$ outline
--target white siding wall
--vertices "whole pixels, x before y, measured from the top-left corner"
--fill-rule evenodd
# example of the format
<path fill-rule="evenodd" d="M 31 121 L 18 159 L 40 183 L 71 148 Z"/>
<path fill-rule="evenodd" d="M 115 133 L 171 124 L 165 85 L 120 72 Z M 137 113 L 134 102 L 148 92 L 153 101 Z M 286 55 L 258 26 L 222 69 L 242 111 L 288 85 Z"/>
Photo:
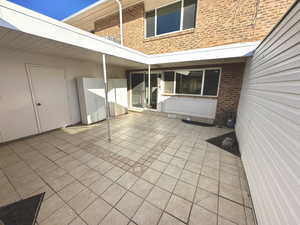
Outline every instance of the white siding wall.
<path fill-rule="evenodd" d="M 243 161 L 248 179 L 259 225 L 293 225 L 300 224 L 300 5 L 299 1 L 275 29 L 264 41 L 256 51 L 252 59 L 248 61 L 243 84 L 238 113 L 238 117 L 236 129 Z"/>

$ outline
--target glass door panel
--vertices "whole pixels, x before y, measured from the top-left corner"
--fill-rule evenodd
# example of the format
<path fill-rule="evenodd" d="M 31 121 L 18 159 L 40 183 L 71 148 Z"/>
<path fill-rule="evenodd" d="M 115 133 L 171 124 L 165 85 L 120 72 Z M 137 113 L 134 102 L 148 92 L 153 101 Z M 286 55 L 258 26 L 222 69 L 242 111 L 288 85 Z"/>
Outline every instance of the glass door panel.
<path fill-rule="evenodd" d="M 146 101 L 146 97 L 145 92 L 146 92 L 145 83 L 145 74 L 143 73 L 132 73 L 131 75 L 131 79 L 132 97 L 132 106 L 135 107 L 143 108 L 145 105 Z"/>
<path fill-rule="evenodd" d="M 151 109 L 157 109 L 157 103 L 158 87 L 158 74 L 151 74 L 150 77 L 150 105 L 149 105 Z"/>

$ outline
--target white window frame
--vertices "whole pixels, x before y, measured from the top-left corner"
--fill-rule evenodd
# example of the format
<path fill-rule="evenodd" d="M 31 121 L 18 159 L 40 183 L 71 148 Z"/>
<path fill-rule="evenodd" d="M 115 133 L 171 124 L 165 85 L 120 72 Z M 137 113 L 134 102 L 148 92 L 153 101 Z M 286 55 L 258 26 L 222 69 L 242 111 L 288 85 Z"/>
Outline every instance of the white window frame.
<path fill-rule="evenodd" d="M 184 7 L 184 1 L 186 0 L 175 0 L 174 2 L 166 4 L 154 9 L 144 13 L 144 37 L 145 39 L 149 38 L 158 37 L 174 33 L 180 32 L 186 30 L 191 30 L 195 28 L 196 28 L 197 13 L 197 9 L 196 7 L 195 18 L 195 25 L 193 28 L 183 29 Z M 175 31 L 165 33 L 157 35 L 157 10 L 164 7 L 177 3 L 177 2 L 181 2 L 181 10 L 180 25 L 180 29 Z M 146 14 L 151 11 L 154 11 L 155 13 L 154 35 L 152 36 L 147 37 L 147 25 Z M 197 5 L 198 7 L 198 4 Z"/>
<path fill-rule="evenodd" d="M 208 68 L 191 69 L 187 69 L 185 70 L 192 71 L 203 71 L 202 80 L 201 94 L 188 94 L 176 93 L 176 74 L 181 71 L 182 71 L 182 69 L 172 70 L 168 70 L 163 72 L 162 75 L 163 88 L 162 93 L 166 95 L 183 96 L 188 96 L 213 97 L 217 97 L 219 96 L 219 92 L 222 75 L 222 68 L 220 67 L 212 67 Z M 220 70 L 220 73 L 218 82 L 217 95 L 205 95 L 203 94 L 204 90 L 204 83 L 206 74 L 206 70 Z M 174 72 L 174 84 L 173 93 L 165 93 L 165 91 L 164 86 L 165 88 L 164 72 L 168 72 L 166 71 L 173 72 Z"/>

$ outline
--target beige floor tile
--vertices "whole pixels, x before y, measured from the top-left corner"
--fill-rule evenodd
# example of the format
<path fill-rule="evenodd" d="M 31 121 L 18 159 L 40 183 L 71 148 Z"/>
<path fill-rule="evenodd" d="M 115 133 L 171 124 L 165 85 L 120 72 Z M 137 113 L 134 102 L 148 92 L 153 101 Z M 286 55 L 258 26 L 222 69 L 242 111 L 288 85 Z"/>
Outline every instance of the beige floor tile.
<path fill-rule="evenodd" d="M 115 183 L 116 184 L 111 185 L 101 196 L 101 197 L 112 205 L 115 205 L 123 196 L 126 192 L 126 189 L 125 189 L 121 186 Z"/>
<path fill-rule="evenodd" d="M 186 167 L 185 165 L 185 169 L 191 172 L 198 174 L 201 172 L 201 164 L 191 163 L 193 162 L 187 162 Z"/>
<path fill-rule="evenodd" d="M 95 182 L 89 186 L 90 190 L 91 190 L 98 195 L 101 195 L 107 188 L 113 184 L 113 181 L 112 181 L 104 176 L 102 177 Z"/>
<path fill-rule="evenodd" d="M 163 210 L 168 202 L 169 199 L 171 195 L 172 194 L 158 187 L 154 187 L 146 199 L 148 201 L 157 207 Z"/>
<path fill-rule="evenodd" d="M 97 180 L 101 178 L 102 176 L 101 174 L 96 171 L 92 169 L 89 169 L 85 174 L 78 178 L 79 181 L 84 185 L 88 187 Z"/>
<path fill-rule="evenodd" d="M 226 172 L 221 171 L 220 176 L 220 182 L 226 184 L 233 186 L 237 188 L 240 188 L 240 180 L 239 176 L 236 176 Z"/>
<path fill-rule="evenodd" d="M 84 175 L 89 169 L 86 165 L 81 165 L 71 170 L 70 173 L 73 177 L 77 178 L 77 179 Z"/>
<path fill-rule="evenodd" d="M 9 203 L 45 191 L 47 192 L 41 210 L 41 216 L 37 219 L 44 217 L 44 222 L 54 215 L 59 218 L 64 210 L 67 214 L 69 205 L 77 214 L 68 225 L 81 225 L 89 223 L 93 225 L 97 225 L 107 218 L 107 224 L 114 223 L 120 215 L 121 218 L 132 217 L 139 221 L 138 225 L 151 224 L 182 224 L 189 214 L 189 205 L 195 200 L 191 220 L 191 225 L 200 217 L 203 225 L 214 223 L 218 205 L 218 192 L 227 199 L 220 200 L 219 221 L 220 225 L 244 224 L 243 220 L 248 220 L 248 225 L 252 225 L 251 209 L 246 208 L 246 214 L 240 214 L 242 206 L 230 201 L 223 203 L 229 199 L 251 206 L 250 199 L 247 195 L 248 187 L 240 159 L 211 144 L 207 144 L 206 139 L 225 133 L 227 129 L 197 127 L 184 124 L 180 121 L 150 114 L 129 114 L 112 121 L 113 136 L 112 142 L 108 142 L 104 131 L 105 123 L 100 123 L 90 126 L 80 126 L 70 127 L 45 134 L 10 143 L 8 148 L 0 147 L 0 164 L 6 168 L 0 168 L 0 204 Z M 166 206 L 167 210 L 161 218 L 162 212 L 158 207 L 164 208 L 165 200 L 174 191 L 173 196 Z M 110 203 L 116 205 L 116 209 L 112 212 Z M 100 196 L 102 203 L 93 204 Z M 82 214 L 83 210 L 85 218 L 79 217 L 78 212 Z M 99 211 L 104 206 L 104 213 Z M 239 222 L 240 216 L 245 218 Z M 197 186 L 197 191 L 191 187 Z M 111 217 L 106 216 L 110 211 Z M 131 225 L 136 224 L 131 220 Z M 101 196 L 110 202 L 106 202 Z M 81 185 L 86 186 L 83 190 Z"/>
<path fill-rule="evenodd" d="M 158 225 L 185 225 L 185 224 L 176 218 L 166 213 L 163 213 L 163 214 Z"/>
<path fill-rule="evenodd" d="M 53 214 L 50 216 L 45 220 L 40 224 L 42 225 L 68 225 L 76 216 L 75 212 L 68 206 L 66 204 L 65 206 L 59 209 Z"/>
<path fill-rule="evenodd" d="M 163 172 L 166 168 L 168 165 L 167 163 L 157 160 L 155 162 L 154 161 L 150 167 L 161 172 Z"/>
<path fill-rule="evenodd" d="M 66 186 L 71 183 L 75 180 L 73 177 L 68 174 L 65 174 L 56 179 L 49 182 L 48 181 L 48 185 L 56 191 L 58 191 L 65 187 Z"/>
<path fill-rule="evenodd" d="M 238 224 L 239 225 L 245 225 L 246 223 L 245 213 L 244 208 L 240 205 L 231 201 L 225 199 L 221 197 L 219 199 L 219 215 L 220 215 L 225 218 Z"/>
<path fill-rule="evenodd" d="M 234 201 L 238 203 L 243 204 L 243 197 L 240 189 L 233 186 L 222 183 L 220 185 L 220 195 L 230 200 Z"/>
<path fill-rule="evenodd" d="M 145 198 L 149 193 L 153 187 L 154 186 L 150 183 L 142 179 L 139 179 L 131 188 L 130 190 L 139 196 L 143 198 Z"/>
<path fill-rule="evenodd" d="M 217 195 L 200 188 L 198 188 L 196 192 L 195 201 L 194 203 L 213 212 L 217 213 L 218 207 L 218 197 Z"/>
<path fill-rule="evenodd" d="M 117 210 L 118 209 L 128 217 L 130 218 L 134 215 L 137 210 L 141 205 L 143 201 L 143 199 L 134 194 L 130 192 L 127 192 L 123 197 L 118 203 L 116 206 Z"/>
<path fill-rule="evenodd" d="M 202 225 L 217 225 L 217 214 L 215 214 L 199 206 L 195 205 L 194 204 L 191 212 L 190 221 L 189 225 L 199 225 L 200 220 Z"/>
<path fill-rule="evenodd" d="M 112 209 L 109 213 L 100 224 L 103 225 L 127 225 L 129 221 L 129 219 L 125 216 L 115 209 Z"/>
<path fill-rule="evenodd" d="M 98 225 L 102 219 L 106 216 L 111 209 L 112 208 L 110 205 L 100 198 L 99 198 L 95 201 L 79 215 L 88 225 Z"/>
<path fill-rule="evenodd" d="M 87 225 L 79 216 L 75 218 L 69 225 Z"/>
<path fill-rule="evenodd" d="M 65 201 L 69 201 L 71 199 L 84 189 L 85 189 L 85 187 L 77 181 L 74 181 L 74 182 L 68 185 L 58 192 L 58 195 Z"/>
<path fill-rule="evenodd" d="M 124 170 L 117 167 L 115 167 L 113 168 L 105 174 L 105 176 L 114 181 L 118 180 L 125 172 Z"/>
<path fill-rule="evenodd" d="M 174 192 L 174 193 L 180 197 L 181 197 L 187 200 L 192 202 L 194 197 L 194 195 L 196 188 L 195 186 L 191 185 L 181 181 L 179 181 L 176 185 Z"/>
<path fill-rule="evenodd" d="M 161 173 L 150 168 L 143 174 L 142 178 L 143 176 L 143 180 L 144 179 L 153 184 L 156 184 L 157 181 L 161 175 Z"/>
<path fill-rule="evenodd" d="M 234 223 L 219 216 L 218 219 L 218 225 L 236 225 L 236 223 Z"/>
<path fill-rule="evenodd" d="M 185 168 L 184 167 L 186 163 L 186 160 L 181 158 L 174 157 L 171 161 L 170 164 L 171 164 L 175 166 L 177 166 L 181 168 Z"/>
<path fill-rule="evenodd" d="M 195 186 L 197 186 L 198 180 L 199 175 L 191 172 L 187 170 L 183 170 L 181 176 L 180 175 L 180 180 L 185 181 L 185 182 Z"/>
<path fill-rule="evenodd" d="M 167 206 L 166 211 L 178 218 L 186 223 L 188 220 L 188 218 L 192 204 L 188 201 L 174 195 L 172 195 Z"/>
<path fill-rule="evenodd" d="M 203 175 L 214 179 L 219 180 L 219 169 L 216 169 L 208 166 L 204 166 L 201 171 L 201 175 Z"/>
<path fill-rule="evenodd" d="M 159 156 L 158 160 L 163 161 L 161 162 L 169 163 L 172 159 L 174 157 L 168 154 L 163 153 Z"/>
<path fill-rule="evenodd" d="M 139 209 L 133 218 L 133 222 L 134 220 L 137 224 L 144 225 L 156 225 L 158 222 L 162 213 L 163 212 L 159 209 L 153 206 L 149 203 L 145 201 L 141 207 Z"/>
<path fill-rule="evenodd" d="M 103 163 L 94 168 L 94 169 L 98 171 L 99 173 L 104 174 L 106 173 L 114 167 L 111 163 L 104 161 Z"/>
<path fill-rule="evenodd" d="M 116 182 L 126 189 L 130 189 L 131 186 L 137 181 L 138 177 L 128 172 L 126 173 Z"/>
<path fill-rule="evenodd" d="M 94 201 L 97 197 L 95 194 L 88 189 L 85 189 L 79 193 L 67 203 L 78 213 L 81 213 L 84 209 Z"/>
<path fill-rule="evenodd" d="M 47 218 L 51 215 L 57 210 L 65 205 L 65 204 L 57 194 L 55 194 L 42 203 L 38 217 L 38 222 L 41 222 Z"/>
<path fill-rule="evenodd" d="M 213 193 L 218 194 L 218 181 L 214 179 L 204 176 L 200 176 L 198 187 L 199 187 Z"/>
<path fill-rule="evenodd" d="M 175 178 L 179 178 L 181 174 L 182 170 L 182 169 L 178 167 L 173 165 L 169 165 L 165 171 L 163 172 L 166 174 Z"/>
<path fill-rule="evenodd" d="M 162 174 L 158 181 L 156 185 L 170 192 L 172 192 L 173 191 L 177 181 L 178 180 L 168 175 L 164 174 Z"/>

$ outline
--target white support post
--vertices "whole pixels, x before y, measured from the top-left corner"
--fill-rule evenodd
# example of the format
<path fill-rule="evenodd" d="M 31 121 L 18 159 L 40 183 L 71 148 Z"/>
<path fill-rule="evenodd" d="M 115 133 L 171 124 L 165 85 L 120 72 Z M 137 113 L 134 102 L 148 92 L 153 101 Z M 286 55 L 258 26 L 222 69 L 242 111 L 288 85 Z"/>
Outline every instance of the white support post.
<path fill-rule="evenodd" d="M 149 63 L 148 68 L 148 106 L 150 109 L 151 105 L 151 74 L 150 76 L 151 72 L 151 66 Z"/>
<path fill-rule="evenodd" d="M 106 61 L 106 55 L 104 54 L 102 54 L 102 59 L 103 71 L 104 83 L 105 99 L 106 118 L 107 125 L 108 139 L 110 141 L 111 141 L 111 137 L 110 122 L 110 112 L 108 98 L 108 87 L 107 78 Z"/>

